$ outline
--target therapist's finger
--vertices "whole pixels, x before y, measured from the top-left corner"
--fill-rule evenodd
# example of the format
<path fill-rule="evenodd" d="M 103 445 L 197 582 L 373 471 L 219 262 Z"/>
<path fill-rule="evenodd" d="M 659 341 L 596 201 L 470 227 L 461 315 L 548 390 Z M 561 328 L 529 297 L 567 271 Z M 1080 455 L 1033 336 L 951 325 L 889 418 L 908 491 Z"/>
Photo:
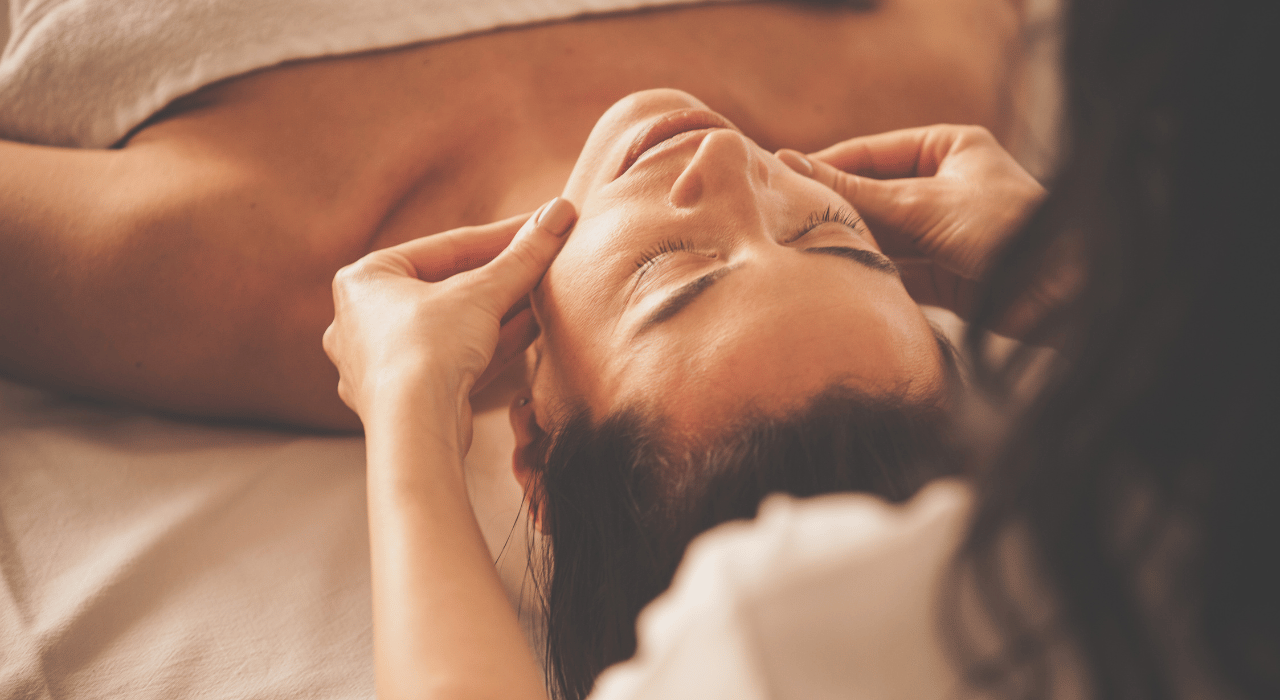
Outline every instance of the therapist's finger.
<path fill-rule="evenodd" d="M 846 173 L 824 162 L 815 160 L 810 162 L 811 178 L 827 186 L 849 202 L 866 221 L 870 225 L 877 222 L 881 224 L 898 225 L 896 219 L 901 217 L 900 182 L 879 180 Z"/>
<path fill-rule="evenodd" d="M 904 287 L 917 304 L 952 309 L 961 291 L 960 286 L 963 281 L 953 273 L 939 268 L 931 261 L 917 259 L 913 260 L 895 260 Z"/>
<path fill-rule="evenodd" d="M 472 396 L 478 393 L 516 359 L 523 356 L 524 352 L 537 337 L 540 331 L 531 309 L 526 306 L 503 324 L 500 330 L 498 342 L 489 364 L 477 379 L 471 391 Z"/>
<path fill-rule="evenodd" d="M 557 197 L 543 207 L 525 224 L 507 247 L 491 262 L 473 273 L 481 296 L 497 316 L 503 316 L 536 286 L 564 243 L 568 232 L 576 220 L 577 214 L 573 205 L 562 198 Z"/>
<path fill-rule="evenodd" d="M 949 150 L 961 128 L 950 125 L 936 125 L 892 131 L 848 140 L 811 154 L 811 159 L 827 163 L 844 172 L 879 179 L 887 179 L 931 176 L 936 173 L 938 165 Z"/>
<path fill-rule="evenodd" d="M 802 170 L 795 161 L 801 155 L 781 154 L 780 158 L 791 167 L 821 183 L 833 190 L 851 204 L 865 223 L 884 253 L 892 258 L 916 256 L 920 254 L 911 232 L 927 217 L 929 207 L 923 206 L 928 180 L 919 178 L 882 180 L 845 173 L 822 161 L 807 160 Z"/>
<path fill-rule="evenodd" d="M 524 223 L 531 217 L 528 213 L 491 223 L 477 226 L 464 227 L 422 237 L 391 247 L 388 251 L 397 253 L 409 262 L 418 278 L 428 282 L 438 282 L 457 274 L 479 268 L 490 262 L 506 248 Z"/>

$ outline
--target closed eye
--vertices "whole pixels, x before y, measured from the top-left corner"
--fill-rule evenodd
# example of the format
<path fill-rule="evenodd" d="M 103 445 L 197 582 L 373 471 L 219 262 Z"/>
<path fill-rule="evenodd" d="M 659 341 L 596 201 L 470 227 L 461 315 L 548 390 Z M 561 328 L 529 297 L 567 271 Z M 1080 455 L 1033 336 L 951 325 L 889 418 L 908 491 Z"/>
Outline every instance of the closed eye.
<path fill-rule="evenodd" d="M 834 208 L 827 206 L 824 210 L 812 212 L 796 230 L 782 241 L 785 245 L 795 242 L 825 223 L 836 223 L 847 227 L 859 234 L 862 219 L 847 207 Z M 656 246 L 647 250 L 636 259 L 635 266 L 641 277 L 658 260 L 676 252 L 691 252 L 696 249 L 695 245 L 687 239 L 669 239 L 661 242 Z"/>
<path fill-rule="evenodd" d="M 781 240 L 785 244 L 794 243 L 825 223 L 834 223 L 846 226 L 856 233 L 861 233 L 862 219 L 855 214 L 852 210 L 846 207 L 839 207 L 834 209 L 828 205 L 824 210 L 811 213 L 801 225 L 789 236 Z"/>
<path fill-rule="evenodd" d="M 709 288 L 727 275 L 741 268 L 740 265 L 725 265 L 683 285 L 667 296 L 639 325 L 635 335 L 637 336 L 675 316 L 690 305 Z M 899 275 L 896 266 L 886 257 L 880 253 L 861 249 L 839 246 L 825 246 L 801 249 L 800 253 L 831 256 L 849 260 L 865 268 L 888 274 Z"/>
<path fill-rule="evenodd" d="M 676 252 L 696 250 L 694 244 L 686 239 L 669 239 L 661 242 L 656 246 L 642 253 L 635 262 L 636 269 L 639 277 L 643 276 L 656 261 Z"/>

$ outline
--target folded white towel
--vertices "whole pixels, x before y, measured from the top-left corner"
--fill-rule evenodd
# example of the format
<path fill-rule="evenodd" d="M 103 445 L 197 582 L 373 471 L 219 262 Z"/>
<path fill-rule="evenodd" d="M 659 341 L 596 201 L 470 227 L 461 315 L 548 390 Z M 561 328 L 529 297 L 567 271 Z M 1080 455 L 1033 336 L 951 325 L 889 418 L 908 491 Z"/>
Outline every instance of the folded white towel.
<path fill-rule="evenodd" d="M 386 48 L 510 26 L 660 5 L 689 4 L 689 0 L 358 0 L 192 0 L 160 2 L 152 0 L 8 0 L 9 35 L 0 64 L 0 138 L 43 144 L 88 147 L 109 147 L 173 99 L 218 80 L 286 61 Z"/>

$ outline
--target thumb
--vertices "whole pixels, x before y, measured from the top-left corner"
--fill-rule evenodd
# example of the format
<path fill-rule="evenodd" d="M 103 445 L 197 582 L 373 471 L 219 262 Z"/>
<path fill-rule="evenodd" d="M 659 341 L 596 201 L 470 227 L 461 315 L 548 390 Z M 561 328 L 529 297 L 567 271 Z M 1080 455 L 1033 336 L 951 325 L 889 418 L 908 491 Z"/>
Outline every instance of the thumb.
<path fill-rule="evenodd" d="M 895 187 L 898 181 L 885 181 L 846 173 L 824 162 L 813 160 L 812 164 L 813 170 L 812 178 L 825 185 L 840 195 L 852 205 L 860 215 L 869 221 L 881 221 L 892 223 L 893 215 L 898 208 Z"/>
<path fill-rule="evenodd" d="M 478 268 L 491 261 L 507 246 L 529 217 L 525 214 L 484 225 L 466 227 L 419 238 L 396 246 L 394 250 L 402 253 L 413 265 L 418 278 L 428 282 L 438 282 L 460 273 Z"/>
<path fill-rule="evenodd" d="M 917 254 L 913 246 L 900 242 L 903 230 L 909 226 L 907 219 L 910 213 L 904 205 L 904 189 L 913 185 L 918 179 L 902 179 L 884 180 L 847 173 L 823 161 L 792 151 L 781 151 L 777 154 L 781 160 L 794 170 L 823 184 L 834 191 L 851 204 L 873 234 L 885 253 L 891 256 Z"/>
<path fill-rule="evenodd" d="M 492 302 L 495 315 L 501 316 L 535 287 L 565 242 L 567 234 L 578 216 L 574 207 L 568 200 L 557 197 L 546 204 L 522 226 L 511 242 L 493 261 L 476 271 L 487 291 L 484 296 Z"/>

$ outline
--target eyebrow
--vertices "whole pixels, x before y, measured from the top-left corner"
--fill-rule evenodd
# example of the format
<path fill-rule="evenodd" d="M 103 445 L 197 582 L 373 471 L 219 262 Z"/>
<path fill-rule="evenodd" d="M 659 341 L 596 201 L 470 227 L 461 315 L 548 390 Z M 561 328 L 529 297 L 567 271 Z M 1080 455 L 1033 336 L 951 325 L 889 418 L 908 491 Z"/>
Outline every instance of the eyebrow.
<path fill-rule="evenodd" d="M 738 269 L 741 265 L 732 265 L 719 268 L 684 285 L 671 294 L 643 320 L 634 335 L 638 336 L 655 326 L 668 320 L 684 310 L 704 292 L 725 276 Z M 879 272 L 900 276 L 898 269 L 891 260 L 882 254 L 862 249 L 838 246 L 798 249 L 802 252 L 819 255 L 827 255 L 850 260 L 866 268 Z"/>
<path fill-rule="evenodd" d="M 862 249 L 840 246 L 829 246 L 826 247 L 802 248 L 799 252 L 834 256 L 852 260 L 869 269 L 900 277 L 900 273 L 896 265 L 887 257 L 880 253 Z"/>

